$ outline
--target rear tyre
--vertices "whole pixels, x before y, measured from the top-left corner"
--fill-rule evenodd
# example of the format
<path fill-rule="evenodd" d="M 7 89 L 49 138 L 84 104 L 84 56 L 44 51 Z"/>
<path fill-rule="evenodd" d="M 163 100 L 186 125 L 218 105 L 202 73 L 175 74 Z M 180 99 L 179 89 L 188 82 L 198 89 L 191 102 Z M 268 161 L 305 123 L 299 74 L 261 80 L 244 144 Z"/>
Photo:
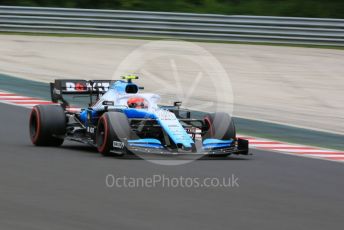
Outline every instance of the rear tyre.
<path fill-rule="evenodd" d="M 30 117 L 29 125 L 30 137 L 33 144 L 37 146 L 59 146 L 63 144 L 64 140 L 64 136 L 66 132 L 66 116 L 62 107 L 58 105 L 38 105 L 33 107 Z"/>
<path fill-rule="evenodd" d="M 97 149 L 102 155 L 107 156 L 113 155 L 111 152 L 112 150 L 121 156 L 128 152 L 125 145 L 126 140 L 131 138 L 133 134 L 127 118 L 125 114 L 118 112 L 106 112 L 99 120 L 96 135 L 96 139 Z"/>
<path fill-rule="evenodd" d="M 222 112 L 216 112 L 218 113 L 209 114 L 204 117 L 205 128 L 203 130 L 205 133 L 202 138 L 205 139 L 211 138 L 223 140 L 235 139 L 236 137 L 236 131 L 235 126 L 233 120 L 229 114 Z"/>

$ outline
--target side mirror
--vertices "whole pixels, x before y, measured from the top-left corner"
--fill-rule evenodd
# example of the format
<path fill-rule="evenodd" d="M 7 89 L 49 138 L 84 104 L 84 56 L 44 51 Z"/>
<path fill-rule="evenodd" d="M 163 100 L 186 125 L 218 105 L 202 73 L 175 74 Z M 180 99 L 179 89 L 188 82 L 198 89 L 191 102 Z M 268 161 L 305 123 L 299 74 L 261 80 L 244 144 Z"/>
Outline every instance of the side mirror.
<path fill-rule="evenodd" d="M 182 103 L 181 101 L 176 101 L 175 103 L 174 101 L 174 106 L 179 107 L 183 104 Z"/>

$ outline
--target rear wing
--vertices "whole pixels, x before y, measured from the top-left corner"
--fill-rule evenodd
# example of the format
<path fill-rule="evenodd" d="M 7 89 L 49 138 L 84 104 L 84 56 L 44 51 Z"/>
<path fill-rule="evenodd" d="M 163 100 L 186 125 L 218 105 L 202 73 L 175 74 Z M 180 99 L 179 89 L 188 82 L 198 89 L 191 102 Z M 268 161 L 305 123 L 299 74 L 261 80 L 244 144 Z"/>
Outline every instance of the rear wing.
<path fill-rule="evenodd" d="M 63 95 L 90 95 L 90 105 L 92 102 L 92 96 L 95 95 L 99 98 L 99 95 L 103 94 L 108 91 L 111 83 L 116 82 L 113 80 L 90 80 L 66 79 L 57 79 L 54 83 L 50 83 L 51 101 L 58 104 L 58 101 L 62 101 L 63 105 L 67 106 L 70 104 L 64 100 Z"/>

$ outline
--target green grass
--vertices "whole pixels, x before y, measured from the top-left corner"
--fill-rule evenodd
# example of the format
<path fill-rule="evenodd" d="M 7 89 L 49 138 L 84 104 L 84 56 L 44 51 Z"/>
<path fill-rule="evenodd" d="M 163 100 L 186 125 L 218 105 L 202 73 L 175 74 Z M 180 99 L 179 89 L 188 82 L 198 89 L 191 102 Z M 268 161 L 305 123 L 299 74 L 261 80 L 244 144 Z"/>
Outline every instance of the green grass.
<path fill-rule="evenodd" d="M 130 10 L 162 11 L 181 12 L 205 13 L 226 14 L 266 15 L 277 16 L 311 17 L 344 18 L 344 0 L 148 0 L 88 0 L 4 0 L 0 0 L 0 5 L 36 6 L 49 7 L 65 7 L 78 8 L 101 9 Z"/>
<path fill-rule="evenodd" d="M 140 36 L 138 36 L 132 37 L 134 36 L 108 35 L 98 35 L 76 34 L 72 34 L 50 33 L 44 33 L 22 32 L 0 32 L 0 35 L 15 35 L 36 36 L 40 36 L 63 37 L 69 37 L 92 38 L 108 38 L 131 39 L 152 40 L 156 40 L 167 39 L 165 38 Z M 203 40 L 191 39 L 179 39 L 181 40 L 198 42 L 213 43 L 231 44 L 254 45 L 262 45 L 292 47 L 311 48 L 334 49 L 344 50 L 344 46 L 340 46 L 318 45 L 296 44 L 271 43 L 265 42 L 247 42 L 225 41 Z"/>

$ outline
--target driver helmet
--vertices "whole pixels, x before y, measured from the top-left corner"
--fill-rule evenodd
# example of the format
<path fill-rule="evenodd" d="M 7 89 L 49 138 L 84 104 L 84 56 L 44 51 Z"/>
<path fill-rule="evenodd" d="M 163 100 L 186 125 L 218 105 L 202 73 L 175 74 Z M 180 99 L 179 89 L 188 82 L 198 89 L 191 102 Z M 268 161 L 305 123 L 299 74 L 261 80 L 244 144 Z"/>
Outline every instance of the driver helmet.
<path fill-rule="evenodd" d="M 134 98 L 130 98 L 127 102 L 128 107 L 130 108 L 134 108 L 139 109 L 148 108 L 147 102 L 146 102 L 144 98 L 138 97 L 132 97 Z"/>

